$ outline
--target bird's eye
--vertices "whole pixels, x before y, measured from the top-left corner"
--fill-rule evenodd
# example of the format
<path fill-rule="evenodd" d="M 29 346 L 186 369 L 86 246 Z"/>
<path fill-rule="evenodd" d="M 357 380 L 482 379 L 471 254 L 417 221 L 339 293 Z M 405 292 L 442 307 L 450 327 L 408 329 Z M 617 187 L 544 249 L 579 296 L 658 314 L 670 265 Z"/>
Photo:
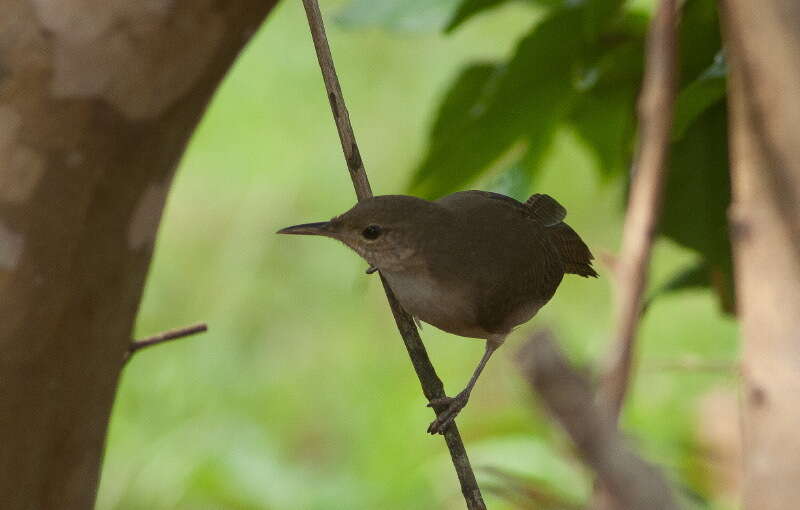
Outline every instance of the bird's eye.
<path fill-rule="evenodd" d="M 379 237 L 381 233 L 381 227 L 377 225 L 370 225 L 364 229 L 362 233 L 363 237 L 369 240 L 373 240 Z"/>

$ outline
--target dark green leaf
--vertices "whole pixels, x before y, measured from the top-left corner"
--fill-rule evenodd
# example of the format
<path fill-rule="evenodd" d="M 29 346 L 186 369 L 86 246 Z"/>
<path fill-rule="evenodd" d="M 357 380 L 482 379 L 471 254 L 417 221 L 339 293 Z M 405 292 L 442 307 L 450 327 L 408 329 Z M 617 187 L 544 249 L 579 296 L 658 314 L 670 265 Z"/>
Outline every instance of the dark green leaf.
<path fill-rule="evenodd" d="M 486 107 L 492 95 L 493 85 L 501 72 L 501 65 L 493 63 L 477 63 L 464 68 L 451 86 L 440 105 L 436 118 L 431 130 L 430 137 L 434 140 L 445 138 L 449 132 L 459 132 L 467 128 L 471 119 L 477 117 Z"/>
<path fill-rule="evenodd" d="M 601 55 L 595 64 L 589 65 L 584 71 L 586 87 L 570 116 L 569 122 L 596 158 L 600 171 L 605 175 L 614 175 L 629 169 L 633 148 L 633 138 L 635 130 L 635 100 L 641 78 L 644 35 L 642 31 L 636 34 L 624 34 L 625 42 Z"/>
<path fill-rule="evenodd" d="M 629 168 L 633 147 L 633 136 L 635 127 L 634 104 L 634 90 L 628 86 L 615 89 L 606 88 L 594 90 L 583 95 L 570 117 L 570 123 L 596 159 L 597 167 L 603 175 L 607 176 L 620 174 Z"/>
<path fill-rule="evenodd" d="M 487 10 L 494 8 L 502 4 L 509 3 L 510 0 L 462 0 L 459 6 L 446 26 L 445 31 L 449 32 L 453 30 L 475 15 Z M 563 4 L 565 0 L 528 0 L 529 2 L 549 7 Z"/>
<path fill-rule="evenodd" d="M 730 188 L 727 137 L 727 117 L 724 103 L 719 103 L 702 114 L 687 130 L 684 137 L 671 145 L 670 167 L 667 179 L 661 228 L 662 233 L 676 242 L 701 254 L 705 263 L 711 270 L 711 281 L 718 293 L 724 306 L 732 303 L 731 252 L 727 223 L 727 212 L 730 202 Z"/>
<path fill-rule="evenodd" d="M 679 37 L 680 87 L 681 89 L 693 81 L 705 71 L 721 49 L 721 39 L 719 21 L 716 5 L 716 0 L 687 0 L 684 4 Z"/>
<path fill-rule="evenodd" d="M 558 122 L 566 113 L 575 95 L 575 89 L 572 85 L 573 66 L 581 52 L 582 44 L 580 38 L 564 38 L 563 34 L 574 28 L 579 18 L 577 10 L 560 11 L 545 20 L 520 42 L 512 59 L 496 78 L 489 93 L 485 87 L 471 98 L 458 100 L 465 104 L 480 104 L 477 108 L 444 108 L 439 112 L 451 112 L 447 119 L 437 118 L 427 154 L 415 174 L 412 184 L 414 192 L 426 196 L 437 196 L 457 188 L 475 177 L 508 150 L 515 141 L 536 141 L 530 148 L 540 157 Z M 476 88 L 468 81 L 475 75 L 465 71 L 447 95 L 446 104 L 451 103 L 457 91 L 470 91 L 475 94 Z"/>
<path fill-rule="evenodd" d="M 350 28 L 358 28 L 375 27 L 395 31 L 412 32 L 435 31 L 442 29 L 453 14 L 461 0 L 352 0 L 340 10 L 335 19 L 338 24 Z"/>
<path fill-rule="evenodd" d="M 691 289 L 707 287 L 711 286 L 710 269 L 706 263 L 701 261 L 693 264 L 679 271 L 675 274 L 666 282 L 650 293 L 643 306 L 643 312 L 648 309 L 653 302 L 658 298 L 668 293 Z"/>
<path fill-rule="evenodd" d="M 703 260 L 679 271 L 666 282 L 651 292 L 643 306 L 643 314 L 649 308 L 656 299 L 673 292 L 710 287 L 717 295 L 720 307 L 725 312 L 731 314 L 735 313 L 734 298 L 734 285 L 731 265 L 727 264 L 710 265 Z"/>
<path fill-rule="evenodd" d="M 539 161 L 541 150 L 534 147 L 525 147 L 525 151 L 522 156 L 517 159 L 495 179 L 487 186 L 488 190 L 510 196 L 524 202 L 530 195 L 533 182 L 534 170 Z M 551 140 L 547 140 L 543 145 L 549 144 Z"/>
<path fill-rule="evenodd" d="M 672 144 L 662 223 L 662 232 L 679 243 L 703 254 L 707 260 L 714 262 L 730 257 L 727 230 L 727 211 L 730 201 L 730 189 L 728 169 L 726 114 L 723 103 L 706 111 L 689 129 L 681 140 Z"/>
<path fill-rule="evenodd" d="M 675 115 L 672 133 L 672 139 L 676 141 L 683 137 L 689 126 L 707 109 L 722 100 L 726 93 L 726 81 L 727 67 L 725 61 L 724 54 L 720 51 L 710 67 L 681 91 L 676 100 L 675 107 Z"/>
<path fill-rule="evenodd" d="M 608 27 L 609 21 L 614 20 L 625 2 L 625 0 L 583 0 L 580 4 L 579 12 L 582 14 L 582 27 L 584 32 L 583 36 L 588 41 L 595 41 Z M 568 3 L 564 5 L 572 5 Z"/>

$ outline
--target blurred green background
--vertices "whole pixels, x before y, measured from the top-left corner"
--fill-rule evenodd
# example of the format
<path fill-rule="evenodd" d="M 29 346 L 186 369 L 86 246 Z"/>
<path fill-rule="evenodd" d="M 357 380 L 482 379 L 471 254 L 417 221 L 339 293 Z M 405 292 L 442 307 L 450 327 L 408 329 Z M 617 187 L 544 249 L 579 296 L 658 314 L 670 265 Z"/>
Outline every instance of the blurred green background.
<path fill-rule="evenodd" d="M 98 503 L 100 509 L 394 509 L 463 508 L 463 501 L 442 439 L 424 434 L 431 417 L 375 275 L 365 276 L 366 264 L 344 247 L 327 239 L 280 237 L 273 232 L 290 224 L 327 219 L 353 206 L 355 198 L 340 150 L 300 2 L 281 2 L 244 52 L 213 101 L 181 164 L 165 215 L 136 330 L 137 338 L 200 321 L 209 323 L 210 332 L 139 353 L 125 370 L 112 420 Z M 378 194 L 404 192 L 423 152 L 433 113 L 449 81 L 467 61 L 505 56 L 542 12 L 527 4 L 511 3 L 447 36 L 412 19 L 398 30 L 349 28 L 346 12 L 327 26 L 342 85 L 373 189 Z M 610 336 L 611 275 L 600 263 L 598 281 L 567 277 L 553 300 L 528 324 L 513 334 L 489 365 L 458 422 L 490 509 L 516 508 L 490 488 L 506 488 L 512 479 L 497 474 L 497 468 L 578 502 L 589 492 L 590 480 L 570 455 L 569 443 L 551 425 L 517 373 L 512 357 L 528 332 L 545 325 L 553 328 L 574 360 L 587 365 L 603 358 Z M 720 314 L 715 298 L 706 291 L 686 291 L 660 298 L 647 312 L 641 330 L 640 369 L 623 424 L 642 453 L 664 466 L 672 481 L 701 500 L 708 499 L 701 450 L 693 439 L 697 397 L 732 379 L 721 372 L 665 370 L 660 363 L 693 357 L 718 361 L 736 358 L 736 322 Z M 622 179 L 602 179 L 586 149 L 569 129 L 561 129 L 531 190 L 551 194 L 569 209 L 568 220 L 598 256 L 617 251 L 621 228 Z M 425 326 L 421 335 L 449 392 L 462 388 L 482 352 L 483 342 L 462 339 Z M 663 239 L 656 245 L 651 286 L 664 282 L 674 270 L 692 261 L 695 255 Z M 503 181 L 491 173 L 473 187 L 496 190 Z M 341 12 L 344 1 L 322 1 L 325 15 Z"/>

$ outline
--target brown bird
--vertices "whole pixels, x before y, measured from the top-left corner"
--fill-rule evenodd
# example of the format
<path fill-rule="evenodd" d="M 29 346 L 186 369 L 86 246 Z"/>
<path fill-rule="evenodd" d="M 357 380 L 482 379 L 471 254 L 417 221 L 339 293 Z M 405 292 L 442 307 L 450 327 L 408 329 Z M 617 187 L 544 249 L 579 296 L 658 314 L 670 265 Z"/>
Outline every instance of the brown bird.
<path fill-rule="evenodd" d="M 524 203 L 500 194 L 474 190 L 454 193 L 434 201 L 401 195 L 377 196 L 360 202 L 347 212 L 326 222 L 302 224 L 282 229 L 277 233 L 326 236 L 339 240 L 354 250 L 370 264 L 369 273 L 377 269 L 385 277 L 403 307 L 417 319 L 453 334 L 486 340 L 486 350 L 465 388 L 455 396 L 432 402 L 428 406 L 446 406 L 428 428 L 429 433 L 442 433 L 466 404 L 478 377 L 493 353 L 515 327 L 531 319 L 553 296 L 565 273 L 597 277 L 591 263 L 593 256 L 578 234 L 564 222 L 566 210 L 550 196 L 536 193 Z"/>

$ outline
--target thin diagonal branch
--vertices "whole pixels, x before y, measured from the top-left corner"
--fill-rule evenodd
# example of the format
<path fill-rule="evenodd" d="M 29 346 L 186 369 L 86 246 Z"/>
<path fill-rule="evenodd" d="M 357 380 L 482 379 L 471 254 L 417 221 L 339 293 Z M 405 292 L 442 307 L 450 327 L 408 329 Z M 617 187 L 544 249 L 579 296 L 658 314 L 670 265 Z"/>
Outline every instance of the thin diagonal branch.
<path fill-rule="evenodd" d="M 677 0 L 662 0 L 649 31 L 646 55 L 647 59 L 642 91 L 639 100 L 639 144 L 631 178 L 630 196 L 625 220 L 621 252 L 616 265 L 617 291 L 615 306 L 615 337 L 612 354 L 603 381 L 602 394 L 614 419 L 618 419 L 629 386 L 636 337 L 651 250 L 661 212 L 664 183 L 668 160 L 670 134 L 673 117 L 673 105 L 675 97 L 677 65 L 677 37 L 678 11 Z"/>
<path fill-rule="evenodd" d="M 205 323 L 201 323 L 188 327 L 167 331 L 151 337 L 131 343 L 123 359 L 123 363 L 127 363 L 135 353 L 144 348 L 174 340 L 183 338 L 207 331 L 208 327 Z"/>
<path fill-rule="evenodd" d="M 599 405 L 588 380 L 574 370 L 559 349 L 551 334 L 546 331 L 540 331 L 533 336 L 518 353 L 518 359 L 523 375 L 533 389 L 541 398 L 552 415 L 561 425 L 574 442 L 577 452 L 587 466 L 593 470 L 613 504 L 613 508 L 623 510 L 677 510 L 669 487 L 660 471 L 634 453 L 619 434 L 613 417 L 604 406 Z"/>
<path fill-rule="evenodd" d="M 371 197 L 372 193 L 355 138 L 331 54 L 317 0 L 303 0 L 315 49 L 324 80 L 329 101 L 351 178 L 359 201 Z M 391 310 L 427 400 L 439 399 L 445 396 L 443 384 L 437 375 L 424 347 L 412 318 L 400 305 L 386 281 L 381 278 Z M 455 423 L 445 431 L 444 435 L 468 510 L 485 510 L 485 505 L 462 440 Z M 436 409 L 437 413 L 442 409 Z"/>

